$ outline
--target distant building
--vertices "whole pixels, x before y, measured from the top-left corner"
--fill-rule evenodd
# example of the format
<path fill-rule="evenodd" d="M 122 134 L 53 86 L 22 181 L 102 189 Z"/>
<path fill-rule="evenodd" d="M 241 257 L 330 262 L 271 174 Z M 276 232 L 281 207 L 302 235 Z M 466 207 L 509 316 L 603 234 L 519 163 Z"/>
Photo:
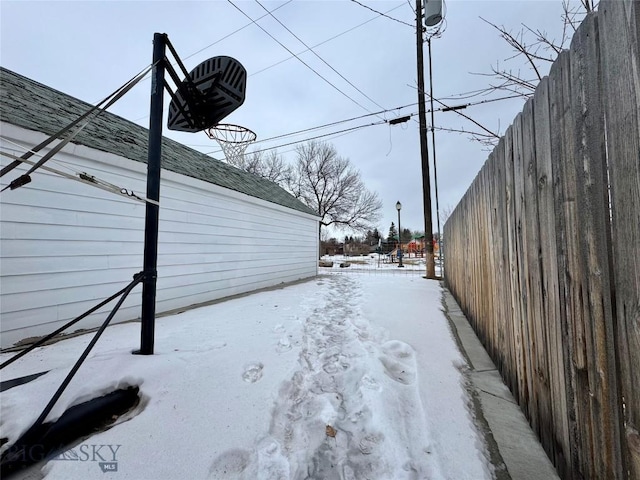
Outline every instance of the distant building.
<path fill-rule="evenodd" d="M 318 216 L 276 184 L 240 170 L 165 138 L 163 148 L 158 267 L 157 313 L 317 275 Z M 124 287 L 142 269 L 145 205 L 127 198 L 38 169 L 27 186 L 0 195 L 0 304 L 2 348 L 29 337 L 47 334 Z M 148 130 L 105 111 L 66 146 L 48 165 L 73 173 L 83 172 L 145 196 Z M 3 68 L 0 72 L 0 149 L 19 156 L 87 111 L 92 106 Z M 138 286 L 115 317 L 114 322 L 136 319 L 140 314 L 141 294 Z M 103 321 L 111 304 L 77 324 L 77 328 L 93 328 Z M 25 171 L 26 165 L 3 177 L 3 186 Z M 11 161 L 2 156 L 2 166 Z"/>
<path fill-rule="evenodd" d="M 343 249 L 344 255 L 349 256 L 353 256 L 368 255 L 370 251 L 370 246 L 365 243 L 361 242 L 352 242 L 350 243 L 343 243 Z"/>

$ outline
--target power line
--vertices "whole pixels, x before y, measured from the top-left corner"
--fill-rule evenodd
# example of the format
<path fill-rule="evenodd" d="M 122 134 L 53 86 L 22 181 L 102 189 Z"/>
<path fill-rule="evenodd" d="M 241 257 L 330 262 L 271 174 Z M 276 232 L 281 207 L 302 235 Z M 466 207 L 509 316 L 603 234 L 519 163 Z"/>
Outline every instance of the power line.
<path fill-rule="evenodd" d="M 346 30 L 317 44 L 313 45 L 312 47 L 302 51 L 297 54 L 300 55 L 307 52 L 312 48 L 316 48 L 358 28 L 366 24 L 378 19 L 380 17 L 374 17 Z M 253 73 L 250 76 L 256 75 L 260 73 L 276 66 L 289 60 L 295 56 L 289 56 L 289 57 L 264 68 Z M 402 5 L 398 5 L 384 13 L 389 13 L 397 9 L 402 7 Z"/>
<path fill-rule="evenodd" d="M 297 135 L 357 120 L 372 116 L 376 116 L 385 113 L 410 107 L 417 105 L 417 103 L 413 103 L 393 108 L 371 113 L 336 121 L 325 124 L 307 128 L 258 140 L 251 145 L 263 143 L 283 138 Z M 492 102 L 511 99 L 521 97 L 518 95 L 502 97 L 463 104 L 450 107 L 446 106 L 433 109 L 434 112 L 456 111 L 460 109 Z M 356 127 L 357 128 L 385 123 L 393 124 L 405 122 L 396 122 L 392 119 L 374 123 Z M 436 130 L 440 129 L 463 133 L 470 133 L 468 132 L 436 127 Z M 326 134 L 327 136 L 351 130 L 349 129 Z M 186 144 L 191 147 L 202 146 L 209 146 L 201 144 Z M 206 153 L 209 154 L 216 154 L 223 150 L 215 150 Z M 285 146 L 309 140 L 305 139 L 298 142 L 293 142 L 280 146 Z M 415 112 L 407 117 L 415 116 Z M 272 147 L 264 150 L 269 150 L 276 147 Z M 432 110 L 426 110 L 429 114 Z M 495 135 L 491 133 L 492 138 Z"/>
<path fill-rule="evenodd" d="M 371 113 L 336 121 L 321 125 L 307 128 L 300 130 L 288 133 L 278 135 L 264 139 L 261 139 L 251 143 L 252 145 L 290 136 L 298 135 L 298 134 L 329 127 L 372 116 L 377 116 L 381 114 L 390 112 L 417 105 L 416 103 L 406 105 Z M 186 144 L 186 146 L 194 147 L 199 146 L 208 146 L 201 144 Z M 393 120 L 383 120 L 387 122 L 393 122 Z M 217 151 L 212 153 L 217 153 Z"/>
<path fill-rule="evenodd" d="M 363 4 L 356 0 L 350 0 L 353 2 L 379 15 L 394 21 L 410 27 L 413 29 L 415 28 L 414 26 L 408 23 L 387 15 L 372 8 L 368 6 Z"/>
<path fill-rule="evenodd" d="M 234 4 L 232 0 L 227 0 L 231 5 L 239 11 L 265 33 L 277 43 L 286 50 L 297 59 L 304 65 L 313 72 L 319 77 L 336 90 L 351 101 L 359 106 L 365 110 L 371 113 L 371 111 L 360 103 L 348 95 L 328 80 L 309 65 L 305 62 L 297 55 L 272 35 L 235 4 Z"/>
<path fill-rule="evenodd" d="M 298 135 L 302 133 L 306 133 L 314 130 L 318 130 L 332 126 L 364 118 L 371 116 L 375 116 L 395 110 L 401 109 L 417 105 L 414 103 L 392 109 L 388 109 L 347 119 L 337 121 L 326 124 L 308 128 L 284 134 L 278 135 L 264 139 L 258 140 L 252 143 L 253 144 L 266 142 L 286 137 Z M 380 123 L 391 122 L 394 120 L 388 120 L 385 119 Z M 208 153 L 216 153 L 220 151 L 210 152 Z M 197 146 L 195 145 L 187 145 L 190 146 Z"/>
<path fill-rule="evenodd" d="M 338 138 L 355 133 L 357 129 L 345 131 L 341 130 L 337 132 L 327 133 L 325 137 L 321 137 L 323 138 L 332 140 Z M 289 145 L 276 145 L 275 147 L 271 147 L 265 148 L 261 150 L 253 150 L 247 153 L 257 153 L 266 152 L 270 150 L 276 150 L 284 146 L 291 146 Z M 284 151 L 277 152 L 280 155 L 287 153 L 295 152 L 297 150 L 294 148 L 289 149 Z M 305 142 L 310 139 L 306 139 L 293 143 L 290 145 L 295 145 L 296 143 L 300 143 Z M 212 155 L 216 153 L 221 153 L 223 150 L 216 150 Z M 364 125 L 365 127 L 370 125 Z"/>
<path fill-rule="evenodd" d="M 477 121 L 470 117 L 458 111 L 469 106 L 482 104 L 486 103 L 490 103 L 496 101 L 517 98 L 521 98 L 521 95 L 511 95 L 513 96 L 502 97 L 494 99 L 489 99 L 473 103 L 470 103 L 451 107 L 447 105 L 440 100 L 434 97 L 429 97 L 444 107 L 440 109 L 438 110 L 442 111 L 453 111 L 459 115 L 465 118 L 492 136 L 496 138 L 500 138 L 500 136 L 492 131 L 485 127 Z M 423 95 L 429 95 L 425 92 L 422 92 Z M 438 109 L 433 109 L 433 111 L 437 111 Z"/>
<path fill-rule="evenodd" d="M 500 138 L 495 133 L 489 130 L 471 118 L 457 111 L 458 109 L 503 100 L 511 99 L 521 97 L 518 95 L 503 97 L 475 102 L 460 106 L 449 107 L 434 97 L 434 100 L 444 106 L 441 108 L 433 109 L 433 111 L 454 111 L 467 119 L 481 128 L 488 133 L 475 133 L 451 128 L 439 127 L 431 127 L 437 130 L 447 131 L 457 133 L 465 133 L 483 137 Z M 349 132 L 368 127 L 387 123 L 391 124 L 393 120 L 389 121 L 383 121 L 366 124 L 353 127 L 296 141 L 290 142 L 273 147 L 266 148 L 251 153 L 257 153 L 295 144 L 328 136 L 345 132 Z M 376 114 L 370 114 L 357 117 L 299 131 L 281 135 L 262 140 L 264 142 L 313 130 L 327 127 Z M 415 112 L 408 115 L 405 121 L 417 115 Z M 397 107 L 398 109 L 416 105 L 417 104 L 410 104 L 402 107 Z M 216 153 L 220 151 L 213 151 L 206 154 Z M 428 114 L 431 110 L 426 111 Z"/>
<path fill-rule="evenodd" d="M 302 51 L 296 55 L 300 55 L 310 50 L 318 47 L 327 43 L 369 23 L 378 19 L 380 17 L 373 17 L 342 32 L 337 34 Z M 187 59 L 224 40 L 254 23 L 250 22 L 235 31 L 184 58 Z M 295 55 L 291 55 L 286 58 L 252 73 L 248 75 L 251 77 L 281 64 L 295 57 Z M 131 121 L 135 123 L 149 117 L 149 115 L 145 115 Z M 398 5 L 386 11 L 385 13 L 389 13 L 402 7 L 402 5 Z M 294 0 L 289 0 L 284 4 L 272 10 L 272 12 L 292 2 Z M 269 14 L 265 14 L 256 19 L 257 22 Z M 148 75 L 144 80 L 151 78 Z"/>
<path fill-rule="evenodd" d="M 343 131 L 328 133 L 324 138 L 329 139 L 333 139 L 342 137 L 353 133 L 358 130 L 352 130 L 344 132 Z M 282 146 L 269 147 L 258 151 L 252 151 L 247 153 L 258 153 L 271 150 L 276 150 L 282 147 Z M 278 152 L 278 154 L 284 154 L 294 152 L 297 150 L 293 148 Z M 212 155 L 218 153 L 223 153 L 222 149 L 217 151 L 208 153 Z M 304 139 L 296 143 L 300 143 L 308 139 Z"/>
<path fill-rule="evenodd" d="M 183 58 L 183 60 L 186 60 L 217 44 L 241 31 L 253 24 L 253 22 L 250 22 L 217 40 L 205 46 Z M 275 11 L 285 6 L 294 0 L 289 0 L 284 3 L 273 9 L 272 11 Z M 145 115 L 136 119 L 132 120 L 135 123 L 139 121 L 149 117 L 149 115 Z M 258 21 L 268 16 L 271 12 L 268 11 L 268 13 L 261 16 L 255 20 Z M 151 78 L 150 74 L 144 78 L 143 77 L 143 82 Z M 177 62 L 173 62 L 171 65 L 175 67 L 179 64 Z"/>
<path fill-rule="evenodd" d="M 252 21 L 239 28 L 210 44 L 183 58 L 184 61 L 219 43 L 237 33 L 250 26 L 255 22 Z M 258 21 L 272 14 L 272 12 L 276 11 L 292 2 L 294 0 L 289 0 L 270 11 L 267 9 L 267 13 L 257 18 L 255 21 Z"/>
<path fill-rule="evenodd" d="M 368 124 L 360 125 L 329 133 L 325 134 L 318 135 L 304 139 L 281 144 L 277 146 L 262 149 L 260 150 L 250 152 L 252 153 L 258 153 L 282 147 L 317 139 L 341 133 L 349 132 L 357 130 L 363 128 L 377 125 L 381 125 L 387 123 L 386 119 L 381 121 Z M 216 150 L 214 151 L 206 152 L 207 155 L 217 153 L 221 150 Z M 416 114 L 412 114 L 412 116 Z"/>
<path fill-rule="evenodd" d="M 397 107 L 394 109 L 389 109 L 376 112 L 334 122 L 293 132 L 279 135 L 265 139 L 258 140 L 256 143 L 265 142 L 284 137 L 298 135 L 298 134 L 329 127 L 348 122 L 364 118 L 371 116 L 375 116 L 395 110 L 397 110 L 411 106 L 415 106 L 417 104 L 409 104 L 401 107 Z M 383 118 L 384 122 L 388 122 L 390 121 Z"/>
<path fill-rule="evenodd" d="M 485 127 L 477 121 L 459 111 L 462 108 L 466 108 L 466 106 L 450 107 L 446 105 L 438 99 L 432 96 L 429 97 L 434 100 L 441 105 L 448 111 L 454 111 L 454 112 L 470 121 L 491 135 L 496 138 L 500 138 L 500 136 L 492 131 Z M 485 101 L 486 102 L 478 102 L 481 103 L 489 103 Z"/>
<path fill-rule="evenodd" d="M 434 112 L 441 111 L 447 111 L 456 110 L 464 108 L 471 106 L 475 106 L 493 102 L 517 98 L 522 98 L 522 96 L 517 94 L 508 96 L 495 98 L 491 99 L 487 99 L 468 103 L 461 105 L 451 107 L 446 105 L 439 99 L 434 98 L 434 100 L 442 105 L 442 108 L 433 109 Z"/>
<path fill-rule="evenodd" d="M 310 47 L 299 37 L 292 31 L 274 15 L 270 12 L 261 4 L 259 0 L 255 0 L 256 3 L 266 11 L 266 12 L 301 43 L 312 53 L 333 71 L 338 75 L 351 86 L 373 103 L 380 108 L 384 109 L 385 108 L 370 97 L 359 88 L 350 81 L 339 72 Z"/>
<path fill-rule="evenodd" d="M 417 103 L 413 103 L 393 108 L 349 118 L 333 122 L 292 132 L 258 140 L 252 144 L 265 142 L 289 136 L 293 136 L 298 134 L 320 129 L 368 117 L 390 112 L 395 110 L 399 110 L 417 105 Z M 468 103 L 451 107 L 445 106 L 433 109 L 434 112 L 442 112 L 451 111 L 478 105 L 516 98 L 520 98 L 520 95 L 511 95 L 513 96 L 508 96 Z M 395 120 L 386 120 L 388 123 L 393 124 Z M 425 113 L 431 113 L 430 108 Z"/>
<path fill-rule="evenodd" d="M 414 14 L 415 15 L 417 15 L 416 11 L 412 4 L 410 0 L 407 0 L 407 3 L 410 7 Z"/>
<path fill-rule="evenodd" d="M 285 143 L 274 146 L 251 151 L 251 154 L 264 152 L 317 139 L 330 137 L 335 135 L 342 136 L 356 131 L 360 129 L 390 123 L 387 121 L 381 121 L 352 127 L 332 132 Z M 436 130 L 444 131 L 448 132 L 473 135 L 479 137 L 494 138 L 493 134 L 478 133 L 465 130 L 443 127 L 435 127 Z M 222 150 L 216 150 L 205 153 L 209 155 L 222 152 Z M 410 118 L 415 116 L 419 113 L 415 112 L 407 116 Z M 296 150 L 290 150 L 280 153 L 285 153 Z"/>

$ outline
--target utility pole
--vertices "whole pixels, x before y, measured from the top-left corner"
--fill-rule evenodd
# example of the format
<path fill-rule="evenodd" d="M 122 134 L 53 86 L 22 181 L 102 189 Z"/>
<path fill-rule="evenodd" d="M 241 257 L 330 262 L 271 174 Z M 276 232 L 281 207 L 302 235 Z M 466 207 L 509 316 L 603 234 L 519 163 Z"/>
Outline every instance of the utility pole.
<path fill-rule="evenodd" d="M 425 243 L 426 279 L 435 279 L 435 263 L 433 247 L 432 209 L 431 202 L 431 191 L 429 165 L 429 158 L 427 138 L 426 115 L 424 80 L 423 50 L 422 4 L 421 0 L 416 0 L 416 29 L 418 92 L 419 129 L 422 171 L 423 193 L 423 203 L 425 227 Z"/>

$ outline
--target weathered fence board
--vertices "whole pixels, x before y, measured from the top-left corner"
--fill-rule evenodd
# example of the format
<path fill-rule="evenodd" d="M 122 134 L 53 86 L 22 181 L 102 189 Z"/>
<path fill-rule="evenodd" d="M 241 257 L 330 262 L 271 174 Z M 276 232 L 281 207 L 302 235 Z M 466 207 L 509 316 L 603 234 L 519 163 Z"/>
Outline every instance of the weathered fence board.
<path fill-rule="evenodd" d="M 607 156 L 611 189 L 613 259 L 614 270 L 613 277 L 617 326 L 616 349 L 620 370 L 620 379 L 624 408 L 626 455 L 630 478 L 640 479 L 640 239 L 640 117 L 640 50 L 639 46 L 640 8 L 637 1 L 608 1 L 600 4 L 598 17 L 602 66 L 602 79 L 607 140 Z"/>
<path fill-rule="evenodd" d="M 550 421 L 552 430 L 552 440 L 550 444 L 543 444 L 562 478 L 568 478 L 570 449 L 565 368 L 565 354 L 563 346 L 563 333 L 558 280 L 558 258 L 556 244 L 556 220 L 554 208 L 552 152 L 551 145 L 551 124 L 549 100 L 549 78 L 544 78 L 537 87 L 534 99 L 534 113 L 536 153 L 536 167 L 538 194 L 537 198 L 541 249 L 542 320 L 546 326 L 546 340 L 548 347 L 548 356 L 550 391 L 552 411 Z"/>
<path fill-rule="evenodd" d="M 575 433 L 578 444 L 578 461 L 573 468 L 579 471 L 581 475 L 587 478 L 596 478 L 596 463 L 599 457 L 594 449 L 592 407 L 588 374 L 589 340 L 590 334 L 589 325 L 586 321 L 586 311 L 585 299 L 588 294 L 588 288 L 584 281 L 585 275 L 580 246 L 582 233 L 583 221 L 578 210 L 578 185 L 577 170 L 582 159 L 578 157 L 576 137 L 578 128 L 576 124 L 577 117 L 573 115 L 571 100 L 574 94 L 571 81 L 572 76 L 570 55 L 565 55 L 561 67 L 562 99 L 558 100 L 562 105 L 562 155 L 558 170 L 561 177 L 561 188 L 563 192 L 563 200 L 560 206 L 565 238 L 566 269 L 561 279 L 564 284 L 569 336 L 571 340 L 569 347 L 572 363 L 572 378 L 574 386 L 574 408 L 576 416 Z"/>
<path fill-rule="evenodd" d="M 493 286 L 493 300 L 491 312 L 495 312 L 497 321 L 493 322 L 494 329 L 490 337 L 493 344 L 492 351 L 495 352 L 496 364 L 500 370 L 504 368 L 505 362 L 504 351 L 501 347 L 504 343 L 505 339 L 504 335 L 505 321 L 505 317 L 502 302 L 503 296 L 502 279 L 504 268 L 504 264 L 502 256 L 501 240 L 501 224 L 498 213 L 499 209 L 500 195 L 499 188 L 494 179 L 500 175 L 499 167 L 496 158 L 496 154 L 492 153 L 489 157 L 487 164 L 489 166 L 488 177 L 488 184 L 490 191 L 490 204 L 488 213 L 489 217 L 490 232 L 489 233 L 490 245 L 489 250 L 491 258 L 491 266 L 493 274 L 491 278 Z"/>
<path fill-rule="evenodd" d="M 502 371 L 502 375 L 517 400 L 516 360 L 514 347 L 515 341 L 513 325 L 512 288 L 510 280 L 511 276 L 509 257 L 509 245 L 508 226 L 505 220 L 508 215 L 508 210 L 507 171 L 505 158 L 507 153 L 506 138 L 502 137 L 495 150 L 496 156 L 496 166 L 499 172 L 498 180 L 499 184 L 498 189 L 499 198 L 498 203 L 498 213 L 500 221 L 500 238 L 497 244 L 500 248 L 499 254 L 501 260 L 500 281 L 502 286 L 501 307 L 501 320 L 503 324 L 504 332 L 503 342 L 499 344 L 505 352 L 505 366 Z"/>
<path fill-rule="evenodd" d="M 567 76 L 562 74 L 569 68 L 569 52 L 562 52 L 554 64 L 549 75 L 549 102 L 553 177 L 552 181 L 553 205 L 553 216 L 555 220 L 555 231 L 558 279 L 558 292 L 560 307 L 560 344 L 563 351 L 563 365 L 558 367 L 564 370 L 564 387 L 566 395 L 566 411 L 569 440 L 568 460 L 570 476 L 567 478 L 579 478 L 578 472 L 580 464 L 579 454 L 580 450 L 576 406 L 575 355 L 574 338 L 570 305 L 571 296 L 567 284 L 567 272 L 570 267 L 568 249 L 570 233 L 567 229 L 567 216 L 564 206 L 569 200 L 565 186 L 564 159 L 568 154 L 565 141 L 566 131 L 564 113 L 569 107 L 565 105 L 564 98 L 569 96 L 568 84 L 562 80 Z"/>
<path fill-rule="evenodd" d="M 640 479 L 640 211 L 640 2 L 632 0 L 601 0 L 599 11 L 588 16 L 575 34 L 569 51 L 560 54 L 551 70 L 500 141 L 444 227 L 449 251 L 445 273 L 447 284 L 465 311 L 563 479 Z"/>
<path fill-rule="evenodd" d="M 532 368 L 531 372 L 534 396 L 534 409 L 537 413 L 536 421 L 532 423 L 543 444 L 551 444 L 553 438 L 551 424 L 551 403 L 548 366 L 547 325 L 543 320 L 542 279 L 541 259 L 542 251 L 539 222 L 538 203 L 538 187 L 536 167 L 536 159 L 534 102 L 531 98 L 525 105 L 523 112 L 523 126 L 522 135 L 523 141 L 524 181 L 524 192 L 526 215 L 526 221 L 524 235 L 524 244 L 526 272 L 526 292 L 531 301 L 528 312 L 528 327 L 530 334 L 532 361 Z"/>
<path fill-rule="evenodd" d="M 535 347 L 532 343 L 529 318 L 531 313 L 530 298 L 528 294 L 528 266 L 526 248 L 527 213 L 525 198 L 525 158 L 523 132 L 524 114 L 518 114 L 513 123 L 513 136 L 514 188 L 515 234 L 515 242 L 517 261 L 516 269 L 518 276 L 520 313 L 514 318 L 519 320 L 522 344 L 521 349 L 523 358 L 522 383 L 525 389 L 521 406 L 530 420 L 534 431 L 538 431 L 538 413 L 535 408 L 535 392 L 533 370 L 533 359 Z"/>
<path fill-rule="evenodd" d="M 593 426 L 593 451 L 597 453 L 595 470 L 596 478 L 623 478 L 620 419 L 618 408 L 619 389 L 615 371 L 615 351 L 610 279 L 610 227 L 607 189 L 604 124 L 601 102 L 600 59 L 598 43 L 597 17 L 593 15 L 586 18 L 578 32 L 574 35 L 571 53 L 572 93 L 572 109 L 576 129 L 574 139 L 576 156 L 577 194 L 577 208 L 582 225 L 580 245 L 583 277 L 581 281 L 584 294 L 584 315 L 587 363 L 588 388 Z"/>

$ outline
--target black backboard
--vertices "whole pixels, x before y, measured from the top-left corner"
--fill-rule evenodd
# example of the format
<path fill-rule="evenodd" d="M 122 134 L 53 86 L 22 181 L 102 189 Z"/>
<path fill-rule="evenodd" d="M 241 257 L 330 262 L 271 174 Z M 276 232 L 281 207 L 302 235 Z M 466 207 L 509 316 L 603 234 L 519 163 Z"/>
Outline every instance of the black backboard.
<path fill-rule="evenodd" d="M 181 82 L 177 89 L 169 107 L 168 122 L 168 129 L 173 130 L 191 132 L 197 132 L 214 126 L 236 109 L 244 102 L 247 72 L 240 62 L 229 56 L 217 56 L 204 61 L 190 72 L 189 77 Z"/>

